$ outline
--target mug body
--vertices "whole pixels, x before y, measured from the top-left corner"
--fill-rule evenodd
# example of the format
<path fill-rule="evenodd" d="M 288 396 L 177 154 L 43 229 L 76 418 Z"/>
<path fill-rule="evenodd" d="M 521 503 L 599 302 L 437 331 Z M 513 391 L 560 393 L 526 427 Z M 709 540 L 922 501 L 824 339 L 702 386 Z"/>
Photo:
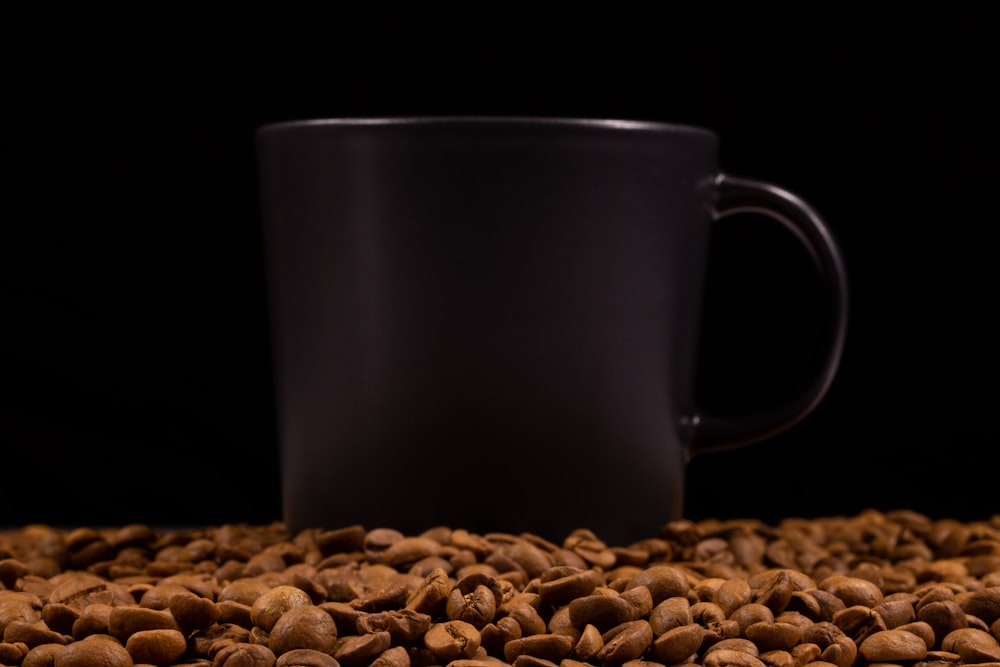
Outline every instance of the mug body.
<path fill-rule="evenodd" d="M 478 117 L 315 120 L 274 124 L 258 129 L 257 140 L 269 288 L 285 520 L 290 530 L 358 524 L 416 533 L 440 525 L 480 532 L 529 532 L 559 542 L 575 528 L 588 528 L 610 544 L 654 536 L 665 522 L 682 516 L 686 457 L 684 417 L 691 414 L 699 305 L 712 216 L 712 182 L 716 172 L 716 136 L 700 128 L 647 122 Z"/>

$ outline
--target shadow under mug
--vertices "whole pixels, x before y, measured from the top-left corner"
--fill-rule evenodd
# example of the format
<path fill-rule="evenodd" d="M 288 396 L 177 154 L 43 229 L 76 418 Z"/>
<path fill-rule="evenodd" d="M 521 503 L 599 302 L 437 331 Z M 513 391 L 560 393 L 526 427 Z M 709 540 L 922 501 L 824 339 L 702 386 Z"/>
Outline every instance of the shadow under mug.
<path fill-rule="evenodd" d="M 685 467 L 692 456 L 756 442 L 786 430 L 810 413 L 824 396 L 838 368 L 847 327 L 847 279 L 839 249 L 822 218 L 803 200 L 772 184 L 726 175 L 717 166 L 717 136 L 707 129 L 656 122 L 524 117 L 413 117 L 303 120 L 265 125 L 256 134 L 271 318 L 284 519 L 290 531 L 353 525 L 395 528 L 409 535 L 440 525 L 480 532 L 529 532 L 558 542 L 575 528 L 588 528 L 611 545 L 655 536 L 666 522 L 683 516 Z M 715 219 L 742 212 L 764 213 L 793 230 L 818 267 L 828 322 L 815 366 L 798 394 L 767 411 L 734 419 L 703 413 L 694 402 L 694 368 L 710 230 Z"/>

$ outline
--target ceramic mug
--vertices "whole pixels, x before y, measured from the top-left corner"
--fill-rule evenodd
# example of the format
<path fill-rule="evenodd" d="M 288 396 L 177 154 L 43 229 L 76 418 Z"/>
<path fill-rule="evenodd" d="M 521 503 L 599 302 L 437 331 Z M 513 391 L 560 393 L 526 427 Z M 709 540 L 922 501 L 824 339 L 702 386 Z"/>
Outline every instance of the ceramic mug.
<path fill-rule="evenodd" d="M 575 528 L 589 528 L 610 544 L 655 536 L 664 523 L 683 516 L 685 469 L 691 456 L 759 441 L 791 428 L 822 400 L 839 366 L 847 324 L 847 281 L 840 251 L 825 222 L 806 202 L 778 186 L 722 173 L 717 163 L 718 138 L 708 129 L 657 122 L 531 117 L 321 118 L 258 127 L 256 136 L 271 317 L 284 520 L 290 530 L 341 526 L 392 527 L 411 535 L 441 525 L 481 532 L 529 532 L 557 542 Z M 818 268 L 829 321 L 816 365 L 799 394 L 767 411 L 737 419 L 703 413 L 694 402 L 695 361 L 710 231 L 715 220 L 745 210 L 772 216 L 794 231 Z"/>

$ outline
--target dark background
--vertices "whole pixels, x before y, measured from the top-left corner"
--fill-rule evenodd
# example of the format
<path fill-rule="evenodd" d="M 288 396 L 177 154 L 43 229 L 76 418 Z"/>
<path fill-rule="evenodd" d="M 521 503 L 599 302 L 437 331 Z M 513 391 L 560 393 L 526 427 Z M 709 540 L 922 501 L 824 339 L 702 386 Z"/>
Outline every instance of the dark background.
<path fill-rule="evenodd" d="M 815 516 L 903 508 L 974 521 L 1000 512 L 997 494 L 998 398 L 996 223 L 998 108 L 995 99 L 997 51 L 985 17 L 958 14 L 902 17 L 754 16 L 674 21 L 636 15 L 529 28 L 483 16 L 471 30 L 468 17 L 444 17 L 432 32 L 395 13 L 361 24 L 344 21 L 264 24 L 248 35 L 227 26 L 167 29 L 157 38 L 136 29 L 99 35 L 66 25 L 58 36 L 34 23 L 4 49 L 0 261 L 3 345 L 0 354 L 0 525 L 266 522 L 280 515 L 277 461 L 253 132 L 263 122 L 325 116 L 453 114 L 538 115 L 647 119 L 703 125 L 720 134 L 723 170 L 776 183 L 802 196 L 823 215 L 841 245 L 852 285 L 848 340 L 839 374 L 821 407 L 792 430 L 750 448 L 691 461 L 686 513 L 692 518 Z M 763 406 L 788 392 L 808 360 L 817 325 L 817 287 L 809 262 L 788 235 L 764 220 L 720 222 L 713 236 L 698 395 L 706 409 L 737 411 Z"/>

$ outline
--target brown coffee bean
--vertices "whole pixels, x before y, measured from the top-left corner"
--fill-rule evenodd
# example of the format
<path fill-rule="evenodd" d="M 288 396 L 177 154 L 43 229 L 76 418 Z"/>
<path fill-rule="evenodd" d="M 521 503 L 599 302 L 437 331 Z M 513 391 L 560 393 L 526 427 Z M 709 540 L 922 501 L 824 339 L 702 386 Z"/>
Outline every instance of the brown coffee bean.
<path fill-rule="evenodd" d="M 789 651 L 779 650 L 773 650 L 761 653 L 758 657 L 763 663 L 769 667 L 799 667 L 799 665 L 805 663 L 798 663 L 793 655 Z"/>
<path fill-rule="evenodd" d="M 632 606 L 632 619 L 635 620 L 646 617 L 651 613 L 653 606 L 653 601 L 652 596 L 647 587 L 641 585 L 629 587 L 620 594 L 619 598 L 627 601 Z"/>
<path fill-rule="evenodd" d="M 104 667 L 132 667 L 134 662 L 127 650 L 115 639 L 107 635 L 91 635 L 83 640 L 69 644 L 52 654 L 52 667 L 93 667 L 98 664 Z M 26 661 L 31 657 L 30 653 L 24 657 Z"/>
<path fill-rule="evenodd" d="M 833 622 L 843 633 L 851 638 L 859 645 L 864 639 L 872 634 L 888 629 L 881 616 L 870 608 L 862 605 L 855 605 L 835 614 Z"/>
<path fill-rule="evenodd" d="M 383 631 L 389 632 L 393 644 L 407 645 L 415 643 L 420 640 L 429 629 L 432 622 L 432 617 L 409 609 L 397 610 L 367 614 L 358 617 L 356 623 L 356 629 L 359 634 L 365 634 Z"/>
<path fill-rule="evenodd" d="M 409 595 L 405 607 L 418 612 L 434 616 L 444 607 L 448 596 L 451 590 L 451 582 L 447 573 L 442 568 L 437 568 L 428 574 L 418 588 Z"/>
<path fill-rule="evenodd" d="M 879 614 L 885 623 L 888 629 L 892 629 L 910 622 L 916 620 L 916 613 L 914 607 L 917 600 L 916 596 L 908 595 L 900 597 L 886 598 L 880 603 L 873 607 L 873 611 Z"/>
<path fill-rule="evenodd" d="M 361 667 L 369 664 L 385 651 L 391 647 L 391 638 L 388 632 L 382 631 L 363 635 L 354 635 L 338 639 L 334 647 L 333 656 L 342 667 Z"/>
<path fill-rule="evenodd" d="M 396 646 L 385 651 L 371 663 L 369 667 L 410 667 L 411 663 L 410 656 L 406 649 L 402 646 Z"/>
<path fill-rule="evenodd" d="M 933 629 L 936 636 L 943 637 L 954 630 L 970 627 L 965 612 L 958 603 L 953 600 L 942 600 L 922 604 L 917 613 L 917 619 L 930 625 Z"/>
<path fill-rule="evenodd" d="M 45 604 L 41 612 L 41 619 L 49 629 L 64 635 L 68 635 L 72 633 L 72 626 L 79 617 L 81 611 L 62 603 L 49 603 Z"/>
<path fill-rule="evenodd" d="M 792 648 L 790 652 L 795 662 L 796 667 L 800 667 L 807 664 L 815 662 L 818 660 L 821 654 L 821 650 L 819 646 L 813 643 L 807 643 L 803 642 Z"/>
<path fill-rule="evenodd" d="M 778 614 L 784 611 L 790 601 L 794 589 L 788 572 L 782 569 L 768 573 L 767 577 L 763 579 L 759 588 L 755 589 L 753 601 L 769 608 L 773 613 Z"/>
<path fill-rule="evenodd" d="M 601 584 L 601 577 L 595 570 L 578 568 L 569 566 L 555 566 L 541 573 L 538 592 L 543 601 L 549 604 L 556 605 L 567 604 L 577 598 L 584 597 L 592 593 L 595 588 Z"/>
<path fill-rule="evenodd" d="M 678 597 L 686 597 L 691 587 L 687 576 L 678 568 L 666 565 L 656 565 L 646 569 L 632 578 L 627 587 L 640 586 L 645 586 L 649 591 L 653 599 L 654 607 L 667 598 Z"/>
<path fill-rule="evenodd" d="M 936 634 L 930 625 L 922 621 L 915 621 L 913 622 L 901 625 L 894 629 L 904 630 L 921 638 L 930 651 L 936 644 Z"/>
<path fill-rule="evenodd" d="M 268 592 L 272 589 L 264 580 L 252 578 L 244 578 L 232 582 L 222 588 L 217 597 L 217 602 L 229 601 L 233 601 L 250 607 L 258 597 Z M 169 598 L 165 601 L 169 604 Z"/>
<path fill-rule="evenodd" d="M 478 629 L 483 627 L 492 620 L 496 612 L 497 602 L 496 597 L 492 591 L 484 585 L 480 584 L 473 590 L 465 595 L 457 586 L 452 590 L 446 601 L 446 616 L 453 620 L 460 620 L 470 623 Z"/>
<path fill-rule="evenodd" d="M 673 628 L 693 623 L 689 601 L 684 597 L 672 597 L 662 601 L 652 609 L 648 619 L 655 634 L 659 635 Z"/>
<path fill-rule="evenodd" d="M 481 638 L 481 646 L 491 655 L 502 655 L 505 644 L 522 636 L 521 626 L 516 619 L 506 616 L 499 619 L 494 623 L 487 624 L 480 632 Z"/>
<path fill-rule="evenodd" d="M 725 581 L 716 591 L 711 601 L 719 606 L 728 617 L 739 608 L 751 602 L 753 592 L 746 580 L 737 578 Z"/>
<path fill-rule="evenodd" d="M 526 602 L 514 604 L 508 607 L 505 604 L 507 616 L 515 620 L 519 625 L 521 629 L 521 635 L 525 636 L 544 633 L 546 630 L 546 623 L 537 610 L 532 604 Z M 579 626 L 580 624 L 574 621 L 574 625 Z"/>
<path fill-rule="evenodd" d="M 4 630 L 2 641 L 10 643 L 23 643 L 30 647 L 49 643 L 68 644 L 74 640 L 71 636 L 61 634 L 50 629 L 42 619 L 31 623 L 20 621 L 11 621 Z"/>
<path fill-rule="evenodd" d="M 685 661 L 691 656 L 696 653 L 701 646 L 706 634 L 706 630 L 698 624 L 692 624 L 676 627 L 666 631 L 654 640 L 650 649 L 650 656 L 653 660 L 668 665 L 674 665 Z"/>
<path fill-rule="evenodd" d="M 178 623 L 187 631 L 205 628 L 218 621 L 220 613 L 216 605 L 211 599 L 189 595 L 176 595 L 169 600 L 168 609 Z"/>
<path fill-rule="evenodd" d="M 504 646 L 503 655 L 508 663 L 513 663 L 518 656 L 525 654 L 544 659 L 557 662 L 569 655 L 574 645 L 572 638 L 564 635 L 550 634 L 538 634 L 512 640 Z"/>
<path fill-rule="evenodd" d="M 339 664 L 332 656 L 322 652 L 311 649 L 295 649 L 277 656 L 275 667 L 340 667 Z"/>
<path fill-rule="evenodd" d="M 570 637 L 574 643 L 578 640 L 582 632 L 582 630 L 574 626 L 569 616 L 569 611 L 568 606 L 564 606 L 557 609 L 550 617 L 547 624 L 547 632 L 554 634 L 560 634 Z"/>
<path fill-rule="evenodd" d="M 351 606 L 364 612 L 376 612 L 397 609 L 405 605 L 411 591 L 404 582 L 393 581 L 368 594 L 350 601 Z"/>
<path fill-rule="evenodd" d="M 55 655 L 67 647 L 61 644 L 44 644 L 32 648 L 25 654 L 20 663 L 11 662 L 11 664 L 19 664 L 23 667 L 52 667 L 54 663 Z"/>
<path fill-rule="evenodd" d="M 882 601 L 883 597 L 882 591 L 873 583 L 865 579 L 843 575 L 832 575 L 819 582 L 818 587 L 833 594 L 842 600 L 847 607 L 855 606 L 874 607 Z"/>
<path fill-rule="evenodd" d="M 884 630 L 871 635 L 859 644 L 859 650 L 862 656 L 869 662 L 887 662 L 891 663 L 920 660 L 927 656 L 927 648 L 923 640 L 919 637 L 903 630 Z"/>
<path fill-rule="evenodd" d="M 0 664 L 9 664 L 20 663 L 29 650 L 29 646 L 22 642 L 0 642 Z"/>
<path fill-rule="evenodd" d="M 980 619 L 988 626 L 1000 619 L 1000 587 L 989 587 L 972 593 L 962 598 L 959 604 L 965 613 Z"/>
<path fill-rule="evenodd" d="M 114 601 L 114 592 L 110 590 L 107 582 L 98 576 L 82 573 L 75 573 L 57 577 L 59 582 L 48 595 L 48 603 L 62 603 L 81 611 L 88 605 L 93 603 L 110 604 Z"/>
<path fill-rule="evenodd" d="M 213 667 L 274 667 L 277 659 L 273 652 L 266 646 L 261 644 L 241 643 L 234 643 L 221 648 L 214 656 L 212 663 Z"/>
<path fill-rule="evenodd" d="M 180 659 L 184 654 L 187 648 L 187 643 L 184 635 L 176 630 L 146 630 L 134 633 L 129 637 L 124 647 L 135 663 L 146 663 L 156 665 L 171 665 Z"/>
<path fill-rule="evenodd" d="M 627 622 L 609 631 L 603 635 L 604 645 L 595 656 L 603 665 L 619 665 L 628 661 L 637 659 L 645 653 L 653 641 L 653 632 L 648 622 L 642 619 Z"/>
<path fill-rule="evenodd" d="M 803 630 L 798 626 L 790 623 L 778 622 L 756 622 L 745 628 L 746 637 L 754 643 L 761 652 L 776 650 L 791 650 L 800 640 Z"/>
<path fill-rule="evenodd" d="M 706 667 L 765 667 L 765 664 L 758 657 L 742 651 L 730 650 L 720 650 L 707 653 L 702 663 Z"/>
<path fill-rule="evenodd" d="M 975 646 L 986 649 L 996 646 L 998 644 L 998 640 L 988 633 L 978 629 L 972 628 L 956 629 L 941 638 L 940 645 L 941 649 L 950 652 L 959 653 L 958 648 L 959 641 L 961 641 L 967 646 Z"/>
<path fill-rule="evenodd" d="M 138 607 L 118 606 L 112 608 L 108 616 L 108 633 L 124 644 L 130 636 L 136 632 L 146 630 L 163 629 L 180 630 L 180 626 L 171 614 L 167 611 L 149 609 Z"/>
<path fill-rule="evenodd" d="M 317 606 L 305 606 L 293 607 L 280 616 L 274 624 L 269 634 L 268 645 L 277 656 L 295 649 L 312 649 L 326 653 L 332 653 L 337 634 L 337 627 L 331 616 Z"/>
<path fill-rule="evenodd" d="M 243 604 L 233 601 L 226 600 L 216 603 L 216 610 L 218 613 L 218 623 L 231 624 L 235 624 L 240 626 L 249 630 L 254 624 L 252 620 L 252 608 L 248 605 Z"/>
<path fill-rule="evenodd" d="M 634 608 L 628 601 L 616 595 L 591 594 L 587 596 L 573 600 L 569 604 L 569 612 L 572 623 L 577 627 L 583 627 L 588 624 L 592 624 L 602 632 L 633 619 Z"/>
<path fill-rule="evenodd" d="M 574 645 L 571 653 L 577 659 L 583 661 L 591 660 L 604 646 L 604 641 L 601 633 L 593 624 L 587 624 L 582 631 L 579 638 Z"/>
<path fill-rule="evenodd" d="M 312 606 L 312 602 L 308 595 L 300 589 L 287 585 L 279 585 L 256 598 L 251 605 L 251 619 L 254 624 L 269 632 L 280 616 L 290 609 L 301 606 Z"/>
<path fill-rule="evenodd" d="M 481 645 L 481 637 L 478 629 L 466 622 L 458 620 L 452 620 L 446 622 L 433 624 L 423 638 L 425 646 L 433 652 L 436 657 L 445 662 L 462 658 L 472 658 Z"/>
<path fill-rule="evenodd" d="M 764 605 L 759 603 L 748 603 L 735 610 L 731 613 L 729 618 L 735 621 L 739 624 L 741 633 L 745 633 L 747 627 L 752 624 L 761 622 L 770 623 L 774 622 L 775 617 L 771 609 Z"/>
<path fill-rule="evenodd" d="M 207 628 L 192 633 L 188 639 L 192 654 L 199 656 L 213 657 L 214 653 L 224 645 L 249 642 L 250 629 L 228 623 L 218 623 Z"/>

